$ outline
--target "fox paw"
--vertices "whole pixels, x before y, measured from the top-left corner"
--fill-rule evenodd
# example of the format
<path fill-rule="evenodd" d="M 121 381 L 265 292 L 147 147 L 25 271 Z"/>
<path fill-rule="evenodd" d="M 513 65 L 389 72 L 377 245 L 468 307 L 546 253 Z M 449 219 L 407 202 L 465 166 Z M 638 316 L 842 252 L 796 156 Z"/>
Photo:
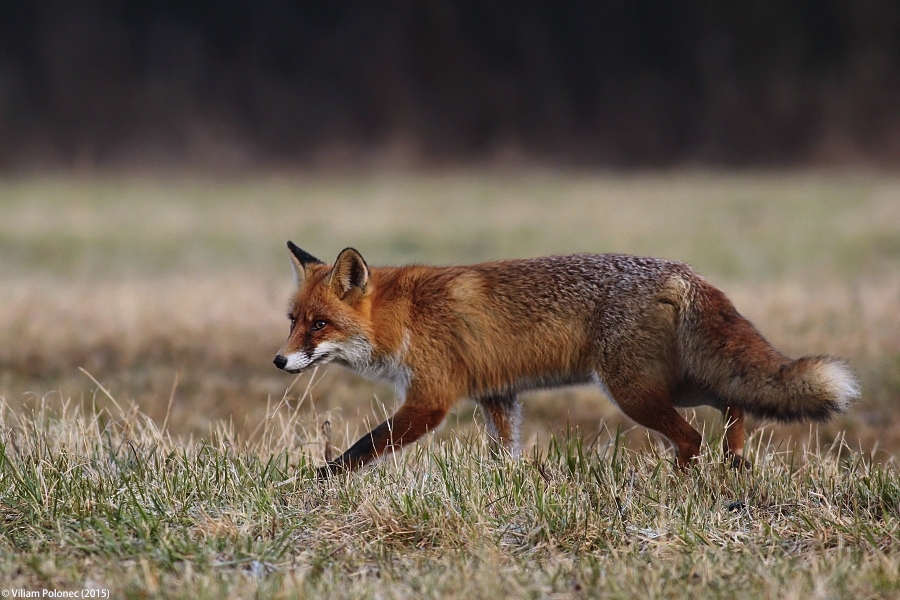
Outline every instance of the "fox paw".
<path fill-rule="evenodd" d="M 329 479 L 333 475 L 343 471 L 343 467 L 339 464 L 334 462 L 330 462 L 323 466 L 316 469 L 316 479 L 321 481 Z"/>

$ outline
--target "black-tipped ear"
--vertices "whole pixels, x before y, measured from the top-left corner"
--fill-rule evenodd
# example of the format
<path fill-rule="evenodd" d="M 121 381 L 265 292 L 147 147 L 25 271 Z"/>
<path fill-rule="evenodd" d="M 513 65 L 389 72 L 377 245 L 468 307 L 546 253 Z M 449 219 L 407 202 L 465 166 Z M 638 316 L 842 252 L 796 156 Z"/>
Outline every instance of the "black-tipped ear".
<path fill-rule="evenodd" d="M 294 269 L 296 281 L 298 287 L 304 283 L 306 276 L 306 268 L 311 265 L 318 264 L 323 264 L 323 262 L 304 251 L 297 246 L 291 241 L 288 241 L 287 246 L 290 252 L 291 256 L 292 265 Z"/>
<path fill-rule="evenodd" d="M 357 291 L 361 293 L 365 293 L 369 278 L 369 270 L 367 264 L 358 251 L 352 248 L 345 248 L 338 256 L 332 269 L 331 282 L 340 298 L 344 298 L 352 291 Z"/>
<path fill-rule="evenodd" d="M 323 264 L 323 261 L 320 260 L 306 252 L 297 246 L 292 241 L 288 241 L 287 246 L 291 253 L 303 267 L 305 267 L 311 264 Z"/>

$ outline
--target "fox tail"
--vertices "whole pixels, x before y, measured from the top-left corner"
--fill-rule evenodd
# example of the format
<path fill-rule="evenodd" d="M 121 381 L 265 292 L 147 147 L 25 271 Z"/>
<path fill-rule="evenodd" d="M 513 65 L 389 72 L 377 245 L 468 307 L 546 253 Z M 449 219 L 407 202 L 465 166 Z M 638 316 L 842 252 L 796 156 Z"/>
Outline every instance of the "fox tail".
<path fill-rule="evenodd" d="M 684 370 L 691 379 L 718 396 L 729 405 L 740 406 L 752 415 L 787 422 L 811 420 L 827 421 L 837 413 L 845 413 L 860 396 L 860 383 L 848 362 L 840 358 L 821 355 L 806 356 L 793 361 L 774 349 L 746 318 L 741 316 L 723 293 L 704 281 L 694 286 L 694 294 L 683 316 L 682 330 L 679 336 L 680 352 Z"/>

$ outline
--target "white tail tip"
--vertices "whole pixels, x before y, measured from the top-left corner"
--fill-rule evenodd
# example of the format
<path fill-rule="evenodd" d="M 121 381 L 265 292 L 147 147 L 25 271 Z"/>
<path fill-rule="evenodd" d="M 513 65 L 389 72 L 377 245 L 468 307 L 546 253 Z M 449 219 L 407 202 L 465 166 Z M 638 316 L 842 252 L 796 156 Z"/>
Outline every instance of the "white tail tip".
<path fill-rule="evenodd" d="M 833 398 L 836 410 L 840 412 L 846 412 L 861 396 L 860 384 L 856 376 L 844 361 L 829 360 L 818 364 L 815 369 L 816 380 L 826 389 Z"/>

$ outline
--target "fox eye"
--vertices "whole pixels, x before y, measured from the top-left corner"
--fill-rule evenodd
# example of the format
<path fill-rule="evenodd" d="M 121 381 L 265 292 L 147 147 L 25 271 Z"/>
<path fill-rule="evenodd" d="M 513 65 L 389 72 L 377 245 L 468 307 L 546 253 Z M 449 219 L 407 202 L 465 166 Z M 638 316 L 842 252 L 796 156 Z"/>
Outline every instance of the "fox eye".
<path fill-rule="evenodd" d="M 290 325 L 290 329 L 292 332 L 295 327 L 297 322 L 297 319 L 293 317 L 289 317 Z"/>
<path fill-rule="evenodd" d="M 327 324 L 327 322 L 323 320 L 315 320 L 311 326 L 311 331 L 319 331 L 323 329 Z"/>

